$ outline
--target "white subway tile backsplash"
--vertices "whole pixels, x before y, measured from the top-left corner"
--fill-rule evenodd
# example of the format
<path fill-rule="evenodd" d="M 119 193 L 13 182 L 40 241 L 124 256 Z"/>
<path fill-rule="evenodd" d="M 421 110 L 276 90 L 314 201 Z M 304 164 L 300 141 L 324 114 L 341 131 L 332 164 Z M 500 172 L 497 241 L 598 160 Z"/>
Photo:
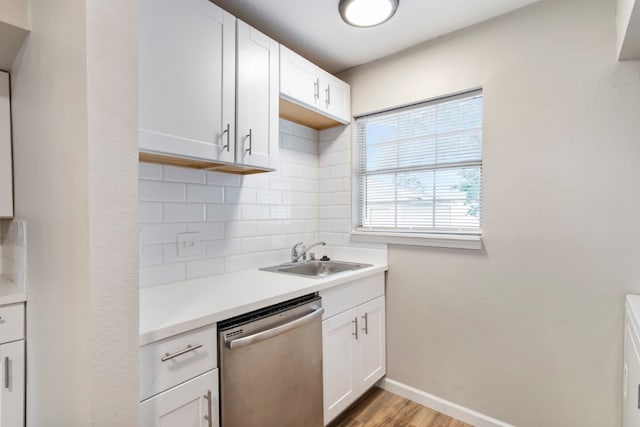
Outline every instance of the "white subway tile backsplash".
<path fill-rule="evenodd" d="M 318 131 L 314 129 L 296 123 L 292 123 L 291 131 L 293 135 L 310 140 L 311 140 L 317 144 L 319 135 Z"/>
<path fill-rule="evenodd" d="M 221 203 L 223 202 L 224 198 L 223 187 L 221 186 L 208 185 L 192 184 L 187 184 L 186 188 L 187 202 Z"/>
<path fill-rule="evenodd" d="M 209 258 L 201 260 L 186 262 L 186 279 L 192 279 L 214 275 L 220 274 L 224 273 L 224 258 Z"/>
<path fill-rule="evenodd" d="M 139 202 L 139 223 L 158 223 L 163 221 L 162 213 L 162 203 L 156 202 Z"/>
<path fill-rule="evenodd" d="M 140 261 L 140 265 L 143 266 L 158 265 L 163 263 L 163 247 L 159 244 L 154 245 L 141 245 Z"/>
<path fill-rule="evenodd" d="M 269 206 L 263 205 L 242 205 L 241 209 L 241 213 L 240 220 L 264 220 L 270 218 L 270 211 Z"/>
<path fill-rule="evenodd" d="M 232 272 L 245 270 L 254 268 L 258 266 L 256 262 L 256 254 L 253 253 L 249 254 L 245 254 L 225 257 L 225 272 Z"/>
<path fill-rule="evenodd" d="M 206 217 L 207 221 L 230 221 L 239 216 L 240 212 L 240 207 L 236 204 L 231 205 L 213 204 L 208 204 L 206 207 Z"/>
<path fill-rule="evenodd" d="M 141 267 L 139 273 L 140 286 L 143 287 L 159 284 L 172 282 L 186 279 L 186 267 L 185 263 L 175 263 L 173 264 L 165 264 Z"/>
<path fill-rule="evenodd" d="M 161 165 L 141 162 L 139 164 L 139 179 L 160 180 L 163 178 L 162 167 Z"/>
<path fill-rule="evenodd" d="M 170 166 L 163 166 L 164 176 L 164 181 L 176 181 L 188 183 L 205 183 L 205 171 L 197 169 L 185 168 Z"/>
<path fill-rule="evenodd" d="M 163 203 L 163 218 L 164 222 L 200 222 L 205 220 L 205 205 L 200 203 Z"/>
<path fill-rule="evenodd" d="M 339 127 L 319 132 L 285 120 L 280 120 L 280 145 L 279 166 L 275 172 L 244 176 L 140 163 L 140 228 L 141 232 L 140 285 L 146 286 L 266 266 L 289 261 L 291 245 L 300 241 L 308 243 L 324 240 L 331 246 L 315 249 L 317 256 L 334 252 L 345 255 L 345 260 L 368 256 L 386 259 L 386 249 L 377 246 L 352 244 L 349 240 L 351 223 L 350 127 Z M 177 257 L 177 233 L 198 232 L 200 240 L 200 254 L 193 257 Z"/>
<path fill-rule="evenodd" d="M 177 234 L 186 232 L 186 225 L 183 223 L 150 223 L 148 224 L 140 224 L 141 236 L 141 243 L 144 245 L 163 243 L 168 243 L 177 242 Z"/>
<path fill-rule="evenodd" d="M 264 188 L 268 188 L 269 184 L 269 176 L 272 172 L 263 173 L 247 175 L 243 177 L 243 181 L 242 186 L 244 188 L 257 188 L 259 189 Z"/>
<path fill-rule="evenodd" d="M 242 247 L 244 253 L 265 251 L 271 249 L 271 238 L 268 236 L 263 236 L 259 237 L 243 238 L 242 241 Z"/>
<path fill-rule="evenodd" d="M 181 256 L 178 255 L 178 247 L 177 243 L 171 243 L 163 245 L 163 261 L 165 264 L 183 262 L 200 259 L 206 257 L 206 245 L 200 242 L 199 248 L 199 252 L 197 255 Z"/>
<path fill-rule="evenodd" d="M 242 187 L 239 188 L 225 187 L 224 192 L 224 203 L 227 204 L 254 203 L 255 205 L 257 197 L 256 194 L 256 189 L 252 188 Z"/>
<path fill-rule="evenodd" d="M 283 200 L 283 195 L 281 191 L 266 189 L 262 189 L 257 192 L 256 199 L 258 204 L 277 205 L 282 204 Z"/>
<path fill-rule="evenodd" d="M 186 232 L 195 232 L 199 233 L 199 238 L 204 241 L 209 240 L 220 239 L 224 239 L 224 222 L 201 222 L 196 223 L 190 223 L 186 224 Z"/>
<path fill-rule="evenodd" d="M 258 235 L 257 223 L 253 221 L 235 221 L 231 222 L 227 222 L 225 225 L 225 238 L 249 237 Z"/>
<path fill-rule="evenodd" d="M 184 184 L 159 181 L 140 180 L 139 185 L 139 197 L 140 201 L 148 201 L 181 202 L 185 201 L 185 188 Z"/>
<path fill-rule="evenodd" d="M 240 175 L 223 173 L 217 172 L 206 172 L 206 180 L 207 184 L 217 185 L 222 186 L 226 186 L 237 187 L 241 186 L 243 177 Z"/>

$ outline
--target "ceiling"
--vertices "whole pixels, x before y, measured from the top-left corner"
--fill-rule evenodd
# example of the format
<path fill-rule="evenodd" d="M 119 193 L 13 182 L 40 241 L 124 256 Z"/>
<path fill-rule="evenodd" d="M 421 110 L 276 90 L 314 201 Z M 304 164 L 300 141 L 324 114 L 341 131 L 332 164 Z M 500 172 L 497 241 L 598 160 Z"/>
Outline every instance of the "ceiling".
<path fill-rule="evenodd" d="M 338 13 L 338 0 L 211 0 L 216 4 L 329 71 L 333 73 L 386 56 L 422 42 L 492 18 L 538 1 L 530 0 L 401 0 L 396 15 L 389 21 L 377 27 L 369 28 L 354 28 L 343 22 Z"/>

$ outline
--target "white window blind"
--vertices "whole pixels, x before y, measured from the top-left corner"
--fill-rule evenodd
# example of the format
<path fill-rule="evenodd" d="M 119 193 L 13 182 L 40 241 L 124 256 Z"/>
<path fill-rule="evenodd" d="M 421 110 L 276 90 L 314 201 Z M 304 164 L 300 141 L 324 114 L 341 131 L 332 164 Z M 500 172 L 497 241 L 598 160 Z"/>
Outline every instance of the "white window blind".
<path fill-rule="evenodd" d="M 358 191 L 358 217 L 357 230 L 419 233 L 480 234 L 481 224 L 482 126 L 483 96 L 480 90 L 356 118 L 356 141 L 359 163 L 356 169 L 356 176 Z"/>

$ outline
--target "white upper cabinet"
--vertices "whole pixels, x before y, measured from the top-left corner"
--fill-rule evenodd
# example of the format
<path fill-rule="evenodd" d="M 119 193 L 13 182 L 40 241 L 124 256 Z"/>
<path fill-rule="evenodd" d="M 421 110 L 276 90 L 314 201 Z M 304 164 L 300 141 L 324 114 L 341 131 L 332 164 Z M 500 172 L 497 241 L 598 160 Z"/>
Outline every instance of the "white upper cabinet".
<path fill-rule="evenodd" d="M 280 94 L 282 101 L 280 105 L 282 117 L 320 129 L 350 123 L 350 86 L 284 46 L 280 44 Z"/>
<path fill-rule="evenodd" d="M 277 43 L 207 0 L 140 0 L 139 126 L 140 160 L 237 173 L 252 173 L 275 169 L 277 160 L 278 140 L 279 47 Z"/>
<path fill-rule="evenodd" d="M 235 159 L 234 147 L 235 125 L 235 17 L 206 0 L 140 0 L 139 69 L 140 106 L 139 111 L 139 146 L 142 151 L 233 163 Z"/>
<path fill-rule="evenodd" d="M 344 82 L 332 75 L 324 73 L 320 86 L 324 92 L 323 93 L 323 97 L 324 107 L 329 115 L 340 119 L 346 123 L 349 123 L 350 119 L 350 86 Z"/>
<path fill-rule="evenodd" d="M 320 74 L 321 70 L 314 64 L 282 45 L 280 47 L 281 60 L 280 91 L 282 96 L 303 104 L 320 109 Z"/>
<path fill-rule="evenodd" d="M 237 147 L 236 163 L 244 165 L 275 169 L 277 162 L 278 135 L 279 49 L 278 43 L 238 19 L 237 24 Z"/>
<path fill-rule="evenodd" d="M 0 71 L 0 217 L 13 217 L 13 197 L 12 164 L 11 123 L 10 118 L 10 100 L 9 75 L 5 72 Z"/>

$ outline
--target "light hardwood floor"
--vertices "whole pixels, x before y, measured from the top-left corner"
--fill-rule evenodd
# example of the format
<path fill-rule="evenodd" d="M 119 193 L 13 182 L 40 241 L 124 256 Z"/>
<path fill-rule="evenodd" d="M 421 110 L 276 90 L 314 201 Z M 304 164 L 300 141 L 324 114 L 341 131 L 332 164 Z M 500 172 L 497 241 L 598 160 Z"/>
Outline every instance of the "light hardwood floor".
<path fill-rule="evenodd" d="M 384 390 L 375 387 L 348 409 L 327 427 L 473 427 L 468 424 L 459 421 Z"/>

